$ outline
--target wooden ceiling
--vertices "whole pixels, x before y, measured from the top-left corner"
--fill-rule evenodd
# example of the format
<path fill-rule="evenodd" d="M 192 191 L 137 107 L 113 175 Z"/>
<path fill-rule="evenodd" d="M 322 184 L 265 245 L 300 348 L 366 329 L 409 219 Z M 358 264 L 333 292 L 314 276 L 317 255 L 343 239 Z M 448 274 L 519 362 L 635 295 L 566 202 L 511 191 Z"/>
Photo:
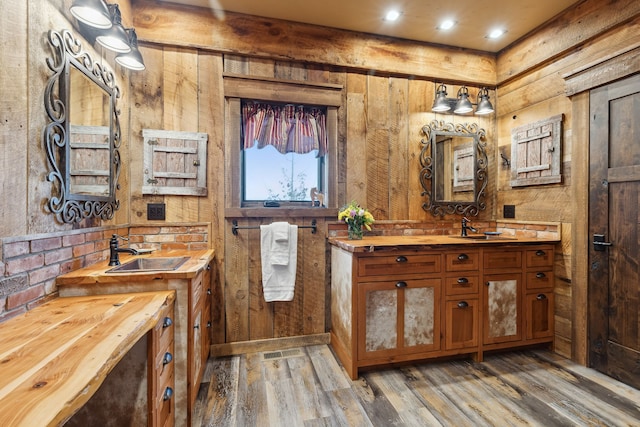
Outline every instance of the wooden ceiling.
<path fill-rule="evenodd" d="M 218 19 L 223 19 L 226 11 L 311 24 L 412 40 L 491 52 L 498 52 L 563 11 L 578 4 L 579 0 L 440 0 L 329 0 L 296 2 L 285 0 L 159 0 L 168 3 L 176 3 L 213 10 Z M 449 31 L 438 30 L 437 25 L 446 18 L 454 19 L 458 24 Z M 393 7 L 401 12 L 400 18 L 394 22 L 384 21 L 384 14 Z M 508 32 L 498 40 L 487 39 L 487 35 L 493 28 L 503 28 Z"/>

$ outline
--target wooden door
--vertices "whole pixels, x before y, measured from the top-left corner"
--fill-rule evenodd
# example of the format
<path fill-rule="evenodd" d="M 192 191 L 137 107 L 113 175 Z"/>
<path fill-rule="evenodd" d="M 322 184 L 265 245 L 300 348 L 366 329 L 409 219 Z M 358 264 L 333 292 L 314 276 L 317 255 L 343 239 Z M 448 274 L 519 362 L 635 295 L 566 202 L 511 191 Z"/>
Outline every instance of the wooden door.
<path fill-rule="evenodd" d="M 592 240 L 589 251 L 589 365 L 632 386 L 640 387 L 640 320 L 638 307 L 640 302 L 640 279 L 639 274 L 640 246 L 640 74 L 590 91 L 590 164 L 589 233 Z"/>

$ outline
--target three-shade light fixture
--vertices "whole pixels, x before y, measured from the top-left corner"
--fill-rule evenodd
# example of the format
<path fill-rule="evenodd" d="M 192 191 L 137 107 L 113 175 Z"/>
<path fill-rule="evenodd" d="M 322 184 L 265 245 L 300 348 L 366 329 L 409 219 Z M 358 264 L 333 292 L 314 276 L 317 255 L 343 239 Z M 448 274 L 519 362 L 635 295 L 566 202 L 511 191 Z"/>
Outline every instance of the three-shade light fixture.
<path fill-rule="evenodd" d="M 117 4 L 107 4 L 102 0 L 74 0 L 70 8 L 71 14 L 80 22 L 97 30 L 96 40 L 100 45 L 117 53 L 115 60 L 118 64 L 126 68 L 139 71 L 145 69 L 145 67 L 142 56 L 138 48 L 137 36 L 134 28 L 125 28 L 122 24 L 121 13 Z"/>
<path fill-rule="evenodd" d="M 473 112 L 473 107 L 476 106 L 475 115 L 486 115 L 494 112 L 494 108 L 489 99 L 489 91 L 485 86 L 478 92 L 476 103 L 472 103 L 469 97 L 469 91 L 466 86 L 462 86 L 458 91 L 456 98 L 448 98 L 445 84 L 440 84 L 437 88 L 434 103 L 431 110 L 435 112 L 445 113 L 453 110 L 453 114 L 465 114 Z"/>

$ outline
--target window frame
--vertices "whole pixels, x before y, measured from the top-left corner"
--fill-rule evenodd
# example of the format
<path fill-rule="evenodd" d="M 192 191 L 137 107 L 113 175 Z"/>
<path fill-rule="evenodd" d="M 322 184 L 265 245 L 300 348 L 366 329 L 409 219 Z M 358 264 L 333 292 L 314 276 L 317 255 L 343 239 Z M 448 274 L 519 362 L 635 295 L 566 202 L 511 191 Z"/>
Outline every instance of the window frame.
<path fill-rule="evenodd" d="M 337 208 L 338 164 L 337 142 L 338 138 L 338 108 L 342 106 L 342 85 L 323 83 L 312 83 L 304 81 L 294 81 L 223 74 L 225 101 L 225 154 L 225 164 L 226 176 L 225 189 L 227 196 L 225 200 L 225 208 L 251 208 L 262 207 L 262 202 L 243 202 L 242 174 L 243 158 L 240 141 L 241 127 L 241 99 L 250 99 L 278 103 L 296 103 L 326 107 L 327 111 L 327 124 L 328 144 L 326 158 L 323 163 L 324 177 L 325 208 Z M 280 208 L 313 208 L 309 202 L 294 202 L 281 202 Z"/>

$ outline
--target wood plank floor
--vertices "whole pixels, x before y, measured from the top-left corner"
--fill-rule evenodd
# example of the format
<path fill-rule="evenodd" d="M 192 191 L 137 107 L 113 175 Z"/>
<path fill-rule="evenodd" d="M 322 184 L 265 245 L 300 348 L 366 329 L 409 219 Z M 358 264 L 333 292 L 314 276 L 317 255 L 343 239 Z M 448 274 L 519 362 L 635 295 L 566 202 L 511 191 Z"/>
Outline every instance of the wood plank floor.
<path fill-rule="evenodd" d="M 582 367 L 546 350 L 521 351 L 487 355 L 482 363 L 465 360 L 421 364 L 364 372 L 357 381 L 350 381 L 327 345 L 319 345 L 275 352 L 255 353 L 209 360 L 195 409 L 194 426 L 287 426 L 457 426 L 640 426 L 640 392 L 588 368 Z"/>

